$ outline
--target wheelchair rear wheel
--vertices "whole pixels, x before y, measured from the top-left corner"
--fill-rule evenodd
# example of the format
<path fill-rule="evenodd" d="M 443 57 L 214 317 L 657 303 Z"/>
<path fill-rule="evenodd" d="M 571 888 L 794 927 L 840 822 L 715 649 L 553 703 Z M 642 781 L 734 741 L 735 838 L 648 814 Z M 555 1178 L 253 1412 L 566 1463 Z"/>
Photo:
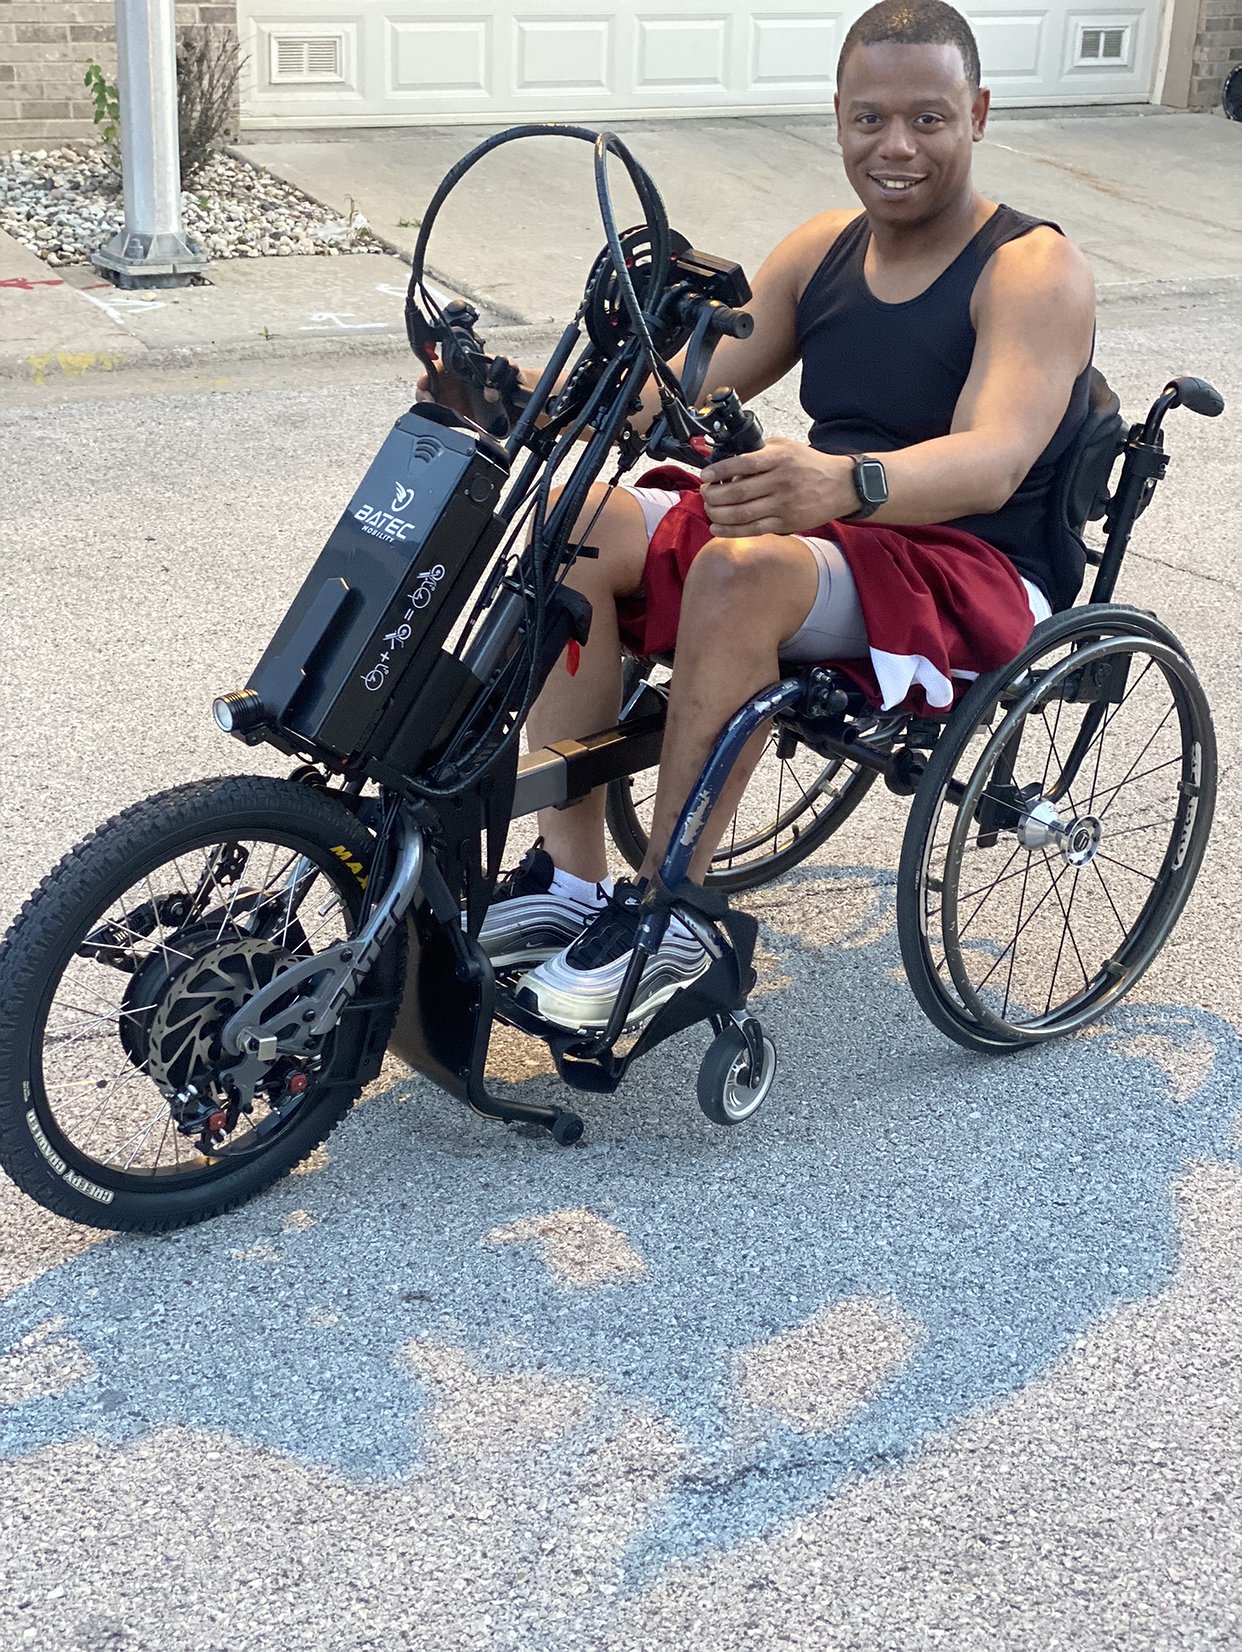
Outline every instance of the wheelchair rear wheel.
<path fill-rule="evenodd" d="M 712 859 L 705 883 L 726 892 L 741 892 L 772 881 L 803 861 L 845 821 L 867 794 L 877 777 L 875 770 L 841 758 L 824 758 L 803 745 L 782 744 L 781 730 L 773 729 L 746 791 Z M 639 869 L 647 851 L 658 770 L 654 768 L 609 783 L 606 812 L 609 834 L 631 868 Z M 625 682 L 627 696 L 639 679 L 638 662 L 627 662 Z"/>
<path fill-rule="evenodd" d="M 938 1028 L 963 1045 L 995 1052 L 1073 1032 L 1098 1018 L 1132 988 L 1162 946 L 1189 896 L 1210 831 L 1216 784 L 1215 742 L 1206 699 L 1186 655 L 1169 629 L 1139 610 L 1102 605 L 1063 613 L 1043 623 L 1013 664 L 974 684 L 943 730 L 920 781 L 905 835 L 898 879 L 898 920 L 903 962 L 917 1001 Z"/>

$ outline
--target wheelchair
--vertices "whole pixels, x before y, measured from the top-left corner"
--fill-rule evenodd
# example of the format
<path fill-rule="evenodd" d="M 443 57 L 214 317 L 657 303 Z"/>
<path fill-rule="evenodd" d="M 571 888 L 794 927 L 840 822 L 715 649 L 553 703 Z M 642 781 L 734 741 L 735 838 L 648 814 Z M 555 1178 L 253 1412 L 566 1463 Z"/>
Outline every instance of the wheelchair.
<path fill-rule="evenodd" d="M 826 842 L 877 780 L 913 800 L 899 863 L 897 918 L 903 966 L 918 1003 L 940 1030 L 967 1048 L 1002 1054 L 1086 1027 L 1129 991 L 1162 947 L 1192 888 L 1210 830 L 1216 779 L 1215 741 L 1205 697 L 1182 647 L 1162 621 L 1111 599 L 1132 527 L 1166 469 L 1162 421 L 1174 406 L 1217 415 L 1224 402 L 1203 380 L 1177 378 L 1132 427 L 1097 373 L 1089 417 L 1057 473 L 1058 509 L 1070 535 L 1102 517 L 1106 537 L 1088 602 L 1043 621 L 1011 664 L 974 682 L 943 719 L 880 711 L 838 670 L 804 667 L 753 697 L 721 731 L 646 896 L 634 954 L 607 1027 L 570 1030 L 539 1020 L 476 943 L 511 821 L 608 786 L 608 821 L 617 846 L 635 867 L 647 849 L 642 775 L 658 761 L 667 693 L 650 662 L 630 661 L 624 709 L 615 727 L 518 756 L 520 728 L 550 669 L 587 638 L 590 608 L 563 580 L 591 533 L 577 528 L 591 487 L 609 464 L 613 483 L 643 457 L 699 465 L 761 444 L 757 420 L 726 390 L 697 405 L 716 341 L 750 331 L 745 275 L 671 231 L 655 184 L 615 134 L 527 125 L 486 138 L 446 176 L 422 220 L 405 311 L 412 348 L 432 376 L 448 367 L 470 390 L 470 416 L 421 402 L 399 417 L 245 687 L 216 698 L 217 725 L 246 746 L 264 743 L 298 761 L 287 780 L 245 776 L 180 786 L 122 811 L 66 856 L 23 907 L 0 950 L 0 1164 L 33 1199 L 74 1222 L 156 1232 L 199 1221 L 248 1199 L 306 1158 L 344 1116 L 390 1050 L 481 1116 L 578 1141 L 584 1124 L 571 1108 L 490 1094 L 484 1067 L 497 1020 L 544 1041 L 566 1086 L 607 1095 L 660 1042 L 703 1021 L 714 1030 L 697 1085 L 702 1111 L 723 1127 L 751 1118 L 772 1089 L 777 1052 L 748 1007 L 758 923 L 727 898 L 781 874 Z M 529 397 L 506 390 L 464 304 L 443 306 L 424 278 L 428 239 L 439 208 L 460 177 L 502 143 L 553 134 L 591 143 L 606 243 L 588 276 L 582 304 Z M 686 880 L 695 846 L 741 748 L 766 725 L 774 786 L 751 787 L 771 816 L 733 822 L 701 888 Z M 712 963 L 644 1022 L 629 1024 L 637 983 L 674 912 L 704 943 Z M 626 168 L 646 217 L 621 232 L 610 197 L 609 156 Z M 641 438 L 628 421 L 649 378 L 659 387 L 661 413 Z"/>

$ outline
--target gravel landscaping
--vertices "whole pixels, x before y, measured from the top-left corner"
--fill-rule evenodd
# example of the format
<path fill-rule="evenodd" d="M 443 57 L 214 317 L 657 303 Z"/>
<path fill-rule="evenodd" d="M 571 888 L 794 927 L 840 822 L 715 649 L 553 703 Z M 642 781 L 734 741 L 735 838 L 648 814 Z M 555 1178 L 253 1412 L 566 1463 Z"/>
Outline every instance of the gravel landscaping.
<path fill-rule="evenodd" d="M 181 197 L 185 231 L 213 259 L 382 252 L 360 212 L 345 218 L 309 199 L 295 188 L 230 155 L 218 154 Z M 0 156 L 0 228 L 52 266 L 82 263 L 124 222 L 120 177 L 100 150 L 67 146 L 55 149 L 15 150 Z"/>

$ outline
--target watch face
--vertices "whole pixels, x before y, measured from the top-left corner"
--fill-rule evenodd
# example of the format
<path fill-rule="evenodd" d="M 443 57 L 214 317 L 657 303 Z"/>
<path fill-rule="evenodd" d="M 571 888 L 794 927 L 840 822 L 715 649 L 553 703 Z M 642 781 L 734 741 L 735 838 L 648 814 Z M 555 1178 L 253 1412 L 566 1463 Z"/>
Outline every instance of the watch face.
<path fill-rule="evenodd" d="M 856 476 L 858 487 L 864 501 L 868 504 L 880 505 L 886 502 L 888 495 L 886 476 L 882 462 L 874 459 L 859 459 L 856 468 Z"/>

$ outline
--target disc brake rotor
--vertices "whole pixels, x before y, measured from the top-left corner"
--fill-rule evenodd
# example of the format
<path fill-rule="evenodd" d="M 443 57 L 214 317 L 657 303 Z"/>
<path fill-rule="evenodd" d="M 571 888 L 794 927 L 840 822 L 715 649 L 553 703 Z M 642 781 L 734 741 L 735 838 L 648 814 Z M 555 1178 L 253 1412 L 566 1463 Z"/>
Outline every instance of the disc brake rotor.
<path fill-rule="evenodd" d="M 269 939 L 240 935 L 222 937 L 213 929 L 208 934 L 184 932 L 170 938 L 169 952 L 175 947 L 177 955 L 170 965 L 163 952 L 154 956 L 135 979 L 131 991 L 135 1005 L 146 1006 L 122 1017 L 123 1038 L 128 1055 L 168 1097 L 176 1096 L 194 1081 L 204 1081 L 222 1058 L 221 1033 L 229 1018 L 254 994 L 269 984 L 283 966 L 295 960 L 295 953 Z"/>

